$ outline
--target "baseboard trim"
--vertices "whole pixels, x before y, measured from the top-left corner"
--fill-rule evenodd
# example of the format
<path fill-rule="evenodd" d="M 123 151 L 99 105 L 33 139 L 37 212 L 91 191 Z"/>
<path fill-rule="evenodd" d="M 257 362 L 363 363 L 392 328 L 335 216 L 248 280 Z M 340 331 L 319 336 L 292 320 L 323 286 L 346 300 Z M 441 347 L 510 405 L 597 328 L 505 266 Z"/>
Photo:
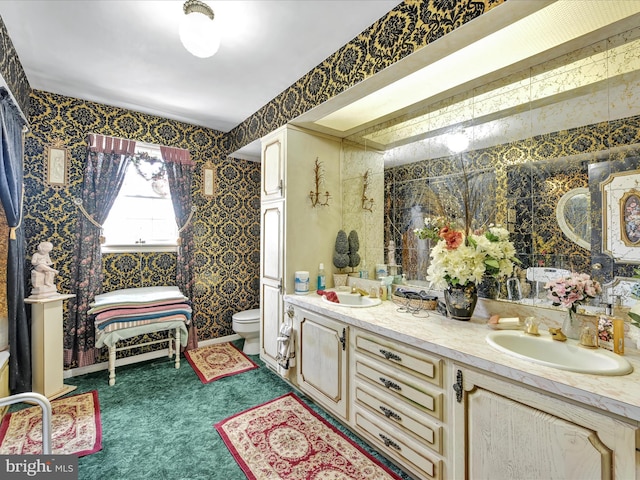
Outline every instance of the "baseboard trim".
<path fill-rule="evenodd" d="M 122 366 L 163 357 L 168 356 L 168 349 L 165 348 L 160 350 L 123 358 L 116 360 L 116 368 Z M 66 379 L 104 370 L 108 370 L 108 362 L 103 362 L 92 365 L 65 370 L 62 377 Z M 224 343 L 241 339 L 241 337 L 237 334 L 205 340 L 198 342 L 198 347 L 202 347 L 220 343 Z"/>

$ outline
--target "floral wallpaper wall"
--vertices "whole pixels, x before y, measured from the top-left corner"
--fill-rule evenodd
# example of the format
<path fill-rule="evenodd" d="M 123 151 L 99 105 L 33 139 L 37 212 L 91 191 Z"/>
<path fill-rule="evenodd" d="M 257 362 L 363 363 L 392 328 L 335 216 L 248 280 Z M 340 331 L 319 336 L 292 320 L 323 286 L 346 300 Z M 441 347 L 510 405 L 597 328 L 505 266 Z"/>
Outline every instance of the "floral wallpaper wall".
<path fill-rule="evenodd" d="M 89 132 L 133 139 L 137 141 L 189 149 L 196 166 L 193 188 L 193 200 L 198 209 L 195 217 L 196 267 L 196 283 L 193 301 L 194 319 L 203 340 L 232 334 L 231 317 L 236 311 L 259 307 L 259 202 L 260 164 L 226 157 L 223 142 L 223 133 L 205 128 L 118 108 L 36 90 L 32 92 L 30 115 L 31 130 L 25 138 L 25 189 L 26 195 L 24 224 L 27 238 L 27 260 L 32 255 L 40 241 L 49 240 L 55 245 L 51 255 L 56 269 L 61 270 L 57 280 L 59 291 L 69 292 L 69 276 L 78 211 L 72 199 L 80 195 L 86 151 L 86 137 Z M 175 274 L 176 255 L 172 253 L 125 253 L 104 255 L 104 291 L 134 287 L 172 284 Z M 60 140 L 69 150 L 69 181 L 66 187 L 53 187 L 46 183 L 45 160 L 46 146 Z M 209 198 L 202 195 L 201 172 L 205 163 L 213 167 L 216 174 L 215 196 Z"/>

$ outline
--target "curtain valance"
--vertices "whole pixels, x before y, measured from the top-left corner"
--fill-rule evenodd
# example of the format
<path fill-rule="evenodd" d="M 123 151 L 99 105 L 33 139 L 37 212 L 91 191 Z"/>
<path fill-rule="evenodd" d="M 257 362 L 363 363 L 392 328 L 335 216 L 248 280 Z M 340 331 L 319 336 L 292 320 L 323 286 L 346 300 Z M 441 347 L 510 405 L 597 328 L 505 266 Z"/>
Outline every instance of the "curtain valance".
<path fill-rule="evenodd" d="M 87 143 L 90 151 L 100 153 L 113 153 L 121 155 L 133 155 L 135 151 L 136 141 L 96 134 L 89 134 Z"/>
<path fill-rule="evenodd" d="M 161 144 L 160 148 L 162 156 L 165 162 L 183 164 L 183 165 L 194 166 L 193 162 L 190 157 L 190 154 L 188 150 L 173 147 L 163 146 Z"/>

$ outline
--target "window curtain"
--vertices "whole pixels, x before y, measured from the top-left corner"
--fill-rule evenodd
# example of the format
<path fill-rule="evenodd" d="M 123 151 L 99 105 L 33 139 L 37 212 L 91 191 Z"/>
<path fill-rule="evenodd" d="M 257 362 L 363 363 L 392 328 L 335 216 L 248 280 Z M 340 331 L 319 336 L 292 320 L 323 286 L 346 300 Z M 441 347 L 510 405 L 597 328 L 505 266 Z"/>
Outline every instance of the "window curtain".
<path fill-rule="evenodd" d="M 194 254 L 194 239 L 192 219 L 193 214 L 191 189 L 194 164 L 190 158 L 189 150 L 160 146 L 161 154 L 166 166 L 167 175 L 173 206 L 179 231 L 178 252 L 176 270 L 176 282 L 183 294 L 192 300 L 194 280 L 193 272 Z M 197 348 L 198 344 L 198 334 L 194 320 L 189 326 L 189 337 L 187 350 Z"/>
<path fill-rule="evenodd" d="M 81 205 L 78 216 L 71 280 L 72 293 L 76 295 L 69 303 L 70 319 L 65 326 L 64 363 L 66 367 L 81 367 L 95 363 L 95 328 L 88 315 L 89 305 L 97 294 L 101 293 L 103 279 L 102 270 L 101 237 L 102 231 L 101 226 L 106 219 L 123 183 L 127 167 L 135 150 L 135 141 L 90 134 L 88 138 L 87 157 L 82 188 Z"/>
<path fill-rule="evenodd" d="M 7 264 L 7 289 L 8 331 L 10 355 L 9 360 L 9 389 L 15 394 L 30 391 L 32 382 L 31 373 L 30 327 L 24 302 L 25 294 L 25 251 L 24 228 L 21 227 L 23 202 L 23 174 L 24 176 L 22 130 L 25 123 L 6 90 L 0 89 L 1 152 L 0 165 L 0 197 L 10 229 Z"/>

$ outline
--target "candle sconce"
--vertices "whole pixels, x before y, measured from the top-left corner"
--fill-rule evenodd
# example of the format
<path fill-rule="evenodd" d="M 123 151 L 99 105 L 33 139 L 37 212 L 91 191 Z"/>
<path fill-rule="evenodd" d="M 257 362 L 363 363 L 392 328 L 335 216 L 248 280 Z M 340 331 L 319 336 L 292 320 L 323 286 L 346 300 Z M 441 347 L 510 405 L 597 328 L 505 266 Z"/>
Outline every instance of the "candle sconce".
<path fill-rule="evenodd" d="M 362 199 L 361 197 L 362 203 L 362 209 L 372 212 L 373 211 L 374 199 L 367 197 L 367 191 L 369 187 L 369 178 L 370 170 L 367 170 L 363 175 L 363 184 Z"/>
<path fill-rule="evenodd" d="M 327 191 L 323 194 L 320 193 L 320 186 L 323 180 L 324 176 L 322 169 L 322 165 L 318 158 L 316 158 L 314 166 L 315 191 L 310 191 L 309 197 L 312 203 L 312 207 L 321 206 L 329 206 L 330 193 Z M 324 195 L 324 201 L 319 200 Z"/>

